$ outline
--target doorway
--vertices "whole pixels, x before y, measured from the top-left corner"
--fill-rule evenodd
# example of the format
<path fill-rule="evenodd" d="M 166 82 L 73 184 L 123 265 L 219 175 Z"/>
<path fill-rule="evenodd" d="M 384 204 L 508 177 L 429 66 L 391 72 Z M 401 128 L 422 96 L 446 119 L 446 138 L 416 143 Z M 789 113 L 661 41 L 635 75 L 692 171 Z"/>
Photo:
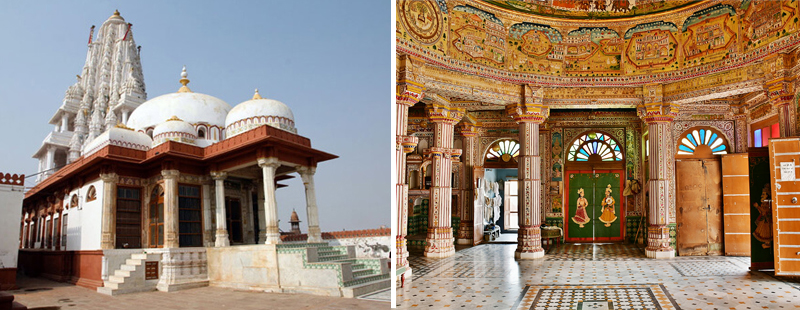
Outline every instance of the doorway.
<path fill-rule="evenodd" d="M 722 219 L 721 200 L 722 194 L 720 161 L 716 159 L 677 159 L 676 164 L 676 209 L 677 231 L 677 251 L 680 256 L 716 255 L 722 255 Z"/>
<path fill-rule="evenodd" d="M 227 226 L 229 234 L 230 244 L 238 243 L 243 243 L 242 211 L 241 206 L 240 200 L 236 198 L 225 197 L 226 216 Z"/>
<path fill-rule="evenodd" d="M 624 217 L 624 204 L 620 197 L 624 170 L 577 170 L 575 171 L 567 171 L 567 179 L 565 189 L 568 194 L 567 220 L 565 238 L 565 242 L 600 242 L 623 241 Z"/>
<path fill-rule="evenodd" d="M 164 243 L 164 191 L 161 185 L 156 185 L 152 192 L 149 203 L 149 247 L 154 248 L 159 248 L 163 247 Z"/>

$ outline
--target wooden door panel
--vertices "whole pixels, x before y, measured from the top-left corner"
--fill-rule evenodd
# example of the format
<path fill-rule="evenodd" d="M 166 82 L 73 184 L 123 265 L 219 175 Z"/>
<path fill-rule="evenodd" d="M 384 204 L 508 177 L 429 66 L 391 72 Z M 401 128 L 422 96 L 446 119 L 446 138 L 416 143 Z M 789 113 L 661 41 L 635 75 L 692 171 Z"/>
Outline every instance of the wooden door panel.
<path fill-rule="evenodd" d="M 472 202 L 473 212 L 473 245 L 477 245 L 483 241 L 483 234 L 484 226 L 483 222 L 484 214 L 483 215 L 484 209 L 480 204 L 475 204 L 474 202 L 477 196 L 477 190 L 475 190 L 472 197 L 473 203 Z M 473 189 L 478 185 L 478 180 L 483 178 L 485 171 L 483 167 L 474 167 L 473 170 Z"/>
<path fill-rule="evenodd" d="M 621 176 L 624 171 L 613 171 L 609 172 L 603 171 L 595 171 L 595 179 L 594 194 L 595 196 L 593 210 L 594 208 L 595 236 L 595 241 L 622 241 L 622 232 L 623 214 L 622 205 L 621 186 Z M 606 199 L 606 192 L 609 188 L 610 184 L 610 197 L 613 204 L 613 208 L 603 208 L 603 200 Z"/>
<path fill-rule="evenodd" d="M 704 161 L 703 166 L 705 170 L 706 191 L 707 217 L 707 227 L 709 248 L 708 255 L 722 255 L 723 239 L 722 214 L 722 201 L 721 166 L 720 161 Z"/>
<path fill-rule="evenodd" d="M 566 175 L 568 177 L 565 188 L 568 194 L 566 222 L 564 226 L 566 230 L 565 235 L 566 242 L 592 241 L 594 236 L 594 226 L 599 222 L 595 220 L 599 215 L 594 214 L 593 207 L 596 204 L 594 199 L 592 173 L 584 171 L 568 171 Z M 583 198 L 586 201 L 579 204 L 581 200 L 579 192 L 583 193 Z"/>
<path fill-rule="evenodd" d="M 689 255 L 706 255 L 708 248 L 708 242 L 706 229 L 707 225 L 706 207 L 704 195 L 705 195 L 705 178 L 699 173 L 703 171 L 702 161 L 676 161 L 676 202 L 678 229 L 677 240 L 678 254 L 682 256 Z"/>
<path fill-rule="evenodd" d="M 723 175 L 723 192 L 726 194 L 745 194 L 741 197 L 749 197 L 749 190 L 748 175 L 739 176 L 735 176 Z M 748 170 L 748 166 L 743 166 L 745 172 L 750 172 L 746 170 Z"/>
<path fill-rule="evenodd" d="M 800 203 L 792 203 L 792 197 L 800 197 L 797 193 L 800 192 L 800 185 L 798 181 L 782 181 L 780 165 L 785 162 L 793 162 L 795 175 L 797 176 L 797 165 L 800 161 L 800 138 L 774 138 L 769 140 L 770 173 L 772 197 L 777 197 L 772 205 L 773 227 L 773 242 L 775 246 L 775 275 L 800 275 L 800 237 L 797 233 L 800 229 L 797 224 L 800 219 Z"/>

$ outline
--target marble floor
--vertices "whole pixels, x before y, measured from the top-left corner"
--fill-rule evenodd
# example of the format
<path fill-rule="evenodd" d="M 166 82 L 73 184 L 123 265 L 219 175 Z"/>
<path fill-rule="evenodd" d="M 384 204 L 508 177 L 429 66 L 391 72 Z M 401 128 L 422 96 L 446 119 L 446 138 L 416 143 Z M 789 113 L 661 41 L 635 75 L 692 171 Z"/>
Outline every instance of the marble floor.
<path fill-rule="evenodd" d="M 749 271 L 750 257 L 728 257 L 722 256 L 682 257 L 666 260 L 654 260 L 645 257 L 643 250 L 631 245 L 617 244 L 569 244 L 553 247 L 542 260 L 518 261 L 514 259 L 515 244 L 486 244 L 459 250 L 454 256 L 442 259 L 427 258 L 412 254 L 409 258 L 414 280 L 396 289 L 398 309 L 445 309 L 449 308 L 478 309 L 548 310 L 577 309 L 800 309 L 800 285 L 797 280 L 775 278 L 770 273 Z"/>

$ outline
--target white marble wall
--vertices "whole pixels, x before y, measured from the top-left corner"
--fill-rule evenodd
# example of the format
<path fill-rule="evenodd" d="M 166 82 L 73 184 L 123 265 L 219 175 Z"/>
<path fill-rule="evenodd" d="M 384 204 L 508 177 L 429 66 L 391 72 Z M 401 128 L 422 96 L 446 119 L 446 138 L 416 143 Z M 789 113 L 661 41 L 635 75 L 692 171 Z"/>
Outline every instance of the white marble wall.
<path fill-rule="evenodd" d="M 23 186 L 0 185 L 0 215 L 0 245 L 0 269 L 5 268 L 16 268 L 19 244 L 22 203 L 24 195 Z"/>

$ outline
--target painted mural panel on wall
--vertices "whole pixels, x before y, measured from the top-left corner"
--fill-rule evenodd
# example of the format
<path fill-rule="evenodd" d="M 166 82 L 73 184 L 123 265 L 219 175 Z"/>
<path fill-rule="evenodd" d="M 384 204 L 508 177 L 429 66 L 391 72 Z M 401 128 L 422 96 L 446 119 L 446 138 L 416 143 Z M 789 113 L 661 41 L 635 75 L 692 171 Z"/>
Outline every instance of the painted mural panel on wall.
<path fill-rule="evenodd" d="M 674 23 L 661 21 L 643 24 L 640 24 L 626 31 L 624 38 L 626 42 L 625 54 L 625 74 L 631 74 L 641 70 L 646 70 L 661 71 L 674 70 L 678 68 L 677 53 L 678 40 L 676 37 L 678 34 L 678 28 Z"/>
<path fill-rule="evenodd" d="M 454 58 L 497 67 L 505 63 L 507 32 L 503 22 L 494 15 L 470 6 L 460 5 L 454 7 L 450 15 L 450 53 Z"/>
<path fill-rule="evenodd" d="M 785 0 L 779 1 L 743 1 L 741 8 L 744 12 L 741 25 L 741 31 L 743 36 L 747 43 L 743 45 L 744 51 L 747 51 L 759 48 L 784 36 L 797 31 L 798 22 L 797 5 L 798 1 L 794 0 Z"/>
<path fill-rule="evenodd" d="M 621 74 L 620 66 L 623 42 L 616 31 L 610 29 L 605 27 L 583 27 L 576 30 L 569 32 L 564 41 L 565 50 L 564 61 L 565 71 L 567 76 L 614 76 Z"/>
<path fill-rule="evenodd" d="M 678 8 L 697 2 L 698 1 L 676 0 L 665 1 L 661 0 L 527 0 L 523 1 L 517 0 L 485 0 L 483 1 L 500 7 L 525 13 L 548 16 L 574 18 L 582 19 L 591 18 L 600 19 L 639 16 L 646 14 L 656 13 Z"/>
<path fill-rule="evenodd" d="M 510 27 L 508 39 L 510 58 L 508 65 L 509 69 L 523 72 L 540 73 L 554 75 L 559 75 L 562 71 L 564 52 L 563 38 L 559 31 L 547 25 L 537 24 L 524 22 L 515 24 Z"/>
<path fill-rule="evenodd" d="M 444 0 L 427 0 L 423 1 L 411 0 L 400 0 L 397 5 L 397 30 L 400 35 L 406 36 L 412 39 L 416 42 L 432 50 L 444 54 L 446 46 L 446 38 L 447 6 Z"/>
<path fill-rule="evenodd" d="M 684 21 L 682 30 L 683 42 L 682 50 L 683 50 L 681 63 L 685 67 L 690 67 L 724 59 L 738 52 L 737 39 L 738 20 L 735 9 L 729 5 L 718 5 L 695 12 Z"/>

